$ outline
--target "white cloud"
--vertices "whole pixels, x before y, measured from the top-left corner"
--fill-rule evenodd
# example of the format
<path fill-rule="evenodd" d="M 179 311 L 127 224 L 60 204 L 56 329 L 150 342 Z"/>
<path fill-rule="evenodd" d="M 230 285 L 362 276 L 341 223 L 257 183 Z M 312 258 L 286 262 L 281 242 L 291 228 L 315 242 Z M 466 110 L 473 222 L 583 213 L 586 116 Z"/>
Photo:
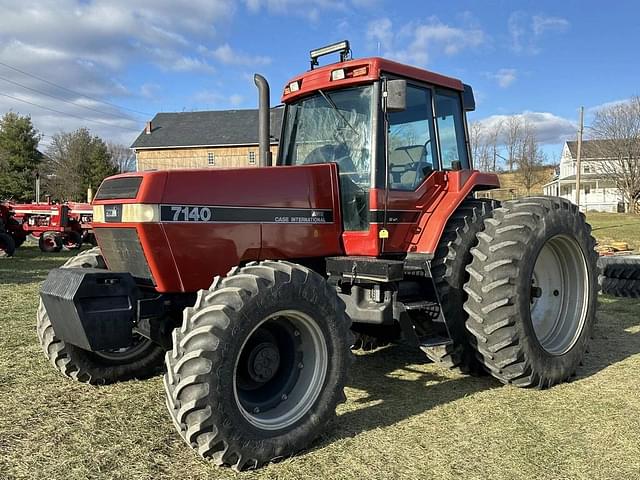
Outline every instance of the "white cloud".
<path fill-rule="evenodd" d="M 569 23 L 566 19 L 559 17 L 554 17 L 542 15 L 534 15 L 532 19 L 532 29 L 534 34 L 539 36 L 543 34 L 548 31 L 557 32 L 563 32 L 569 28 Z"/>
<path fill-rule="evenodd" d="M 413 21 L 399 27 L 394 27 L 393 22 L 388 18 L 380 18 L 369 23 L 366 36 L 373 47 L 379 47 L 381 55 L 403 62 L 424 66 L 429 63 L 431 56 L 437 54 L 454 55 L 466 49 L 479 47 L 487 42 L 488 38 L 483 30 L 469 22 L 468 16 L 465 25 L 455 26 L 443 23 L 437 17 L 433 16 L 423 22 Z"/>
<path fill-rule="evenodd" d="M 292 15 L 306 18 L 312 22 L 318 22 L 323 16 L 327 16 L 327 20 L 331 21 L 335 20 L 335 14 L 350 11 L 358 12 L 364 9 L 370 9 L 378 5 L 381 0 L 244 0 L 247 9 L 254 14 L 264 10 L 272 14 L 285 15 Z"/>
<path fill-rule="evenodd" d="M 494 73 L 486 73 L 487 78 L 497 81 L 498 85 L 502 88 L 507 88 L 516 81 L 517 77 L 517 70 L 510 68 L 503 68 Z"/>
<path fill-rule="evenodd" d="M 537 54 L 541 51 L 538 45 L 539 40 L 547 33 L 561 33 L 566 31 L 570 26 L 569 20 L 563 18 L 543 15 L 530 15 L 521 11 L 517 11 L 512 13 L 509 17 L 507 26 L 511 39 L 511 49 L 517 53 Z"/>
<path fill-rule="evenodd" d="M 234 50 L 229 44 L 226 43 L 211 51 L 211 56 L 223 63 L 233 65 L 251 66 L 260 65 L 267 65 L 271 63 L 271 58 L 266 56 L 251 56 Z"/>
<path fill-rule="evenodd" d="M 577 125 L 571 120 L 561 117 L 549 112 L 540 112 L 524 111 L 524 112 L 512 115 L 494 115 L 477 121 L 485 127 L 492 128 L 496 126 L 500 123 L 505 124 L 510 117 L 518 117 L 527 123 L 533 130 L 536 134 L 537 138 L 540 143 L 549 145 L 562 143 L 570 139 L 575 137 Z"/>
<path fill-rule="evenodd" d="M 119 104 L 118 97 L 133 96 L 152 99 L 157 93 L 157 86 L 148 83 L 130 90 L 117 79 L 132 65 L 153 64 L 167 71 L 212 73 L 216 59 L 196 47 L 220 41 L 217 29 L 225 29 L 237 9 L 235 0 L 191 0 L 186 3 L 167 0 L 112 0 L 108 2 L 69 0 L 25 0 L 20 2 L 0 0 L 0 61 L 19 70 L 36 75 L 38 79 L 0 64 L 0 76 L 15 83 L 0 80 L 0 92 L 18 99 L 0 96 L 0 112 L 11 110 L 31 114 L 34 124 L 48 137 L 61 130 L 71 130 L 85 126 L 102 137 L 130 144 L 149 115 L 137 113 L 96 101 L 102 100 Z M 264 62 L 266 57 L 239 55 L 240 63 Z M 54 113 L 42 107 L 55 109 L 67 114 Z M 64 86 L 67 90 L 58 88 L 54 84 Z"/>

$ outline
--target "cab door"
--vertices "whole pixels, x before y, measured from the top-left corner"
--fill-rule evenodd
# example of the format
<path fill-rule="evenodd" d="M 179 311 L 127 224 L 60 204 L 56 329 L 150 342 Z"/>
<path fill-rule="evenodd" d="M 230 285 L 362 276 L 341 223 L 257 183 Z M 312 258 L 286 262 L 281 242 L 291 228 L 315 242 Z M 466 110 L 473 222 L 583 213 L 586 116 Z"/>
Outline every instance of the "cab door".
<path fill-rule="evenodd" d="M 417 249 L 414 241 L 427 226 L 428 220 L 446 191 L 447 172 L 453 169 L 468 169 L 469 165 L 460 92 L 407 83 L 406 110 L 399 112 L 389 112 L 386 144 L 389 166 L 388 190 L 387 199 L 380 198 L 377 205 L 383 205 L 387 200 L 386 217 L 386 228 L 389 234 L 383 245 L 383 253 L 411 252 Z"/>

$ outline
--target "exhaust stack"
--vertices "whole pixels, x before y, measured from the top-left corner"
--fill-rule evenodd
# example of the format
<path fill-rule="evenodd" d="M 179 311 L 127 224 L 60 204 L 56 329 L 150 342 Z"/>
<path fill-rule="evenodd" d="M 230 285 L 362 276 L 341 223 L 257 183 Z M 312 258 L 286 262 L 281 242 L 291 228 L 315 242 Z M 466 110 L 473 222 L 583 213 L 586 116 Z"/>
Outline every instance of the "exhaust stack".
<path fill-rule="evenodd" d="M 270 92 L 267 80 L 261 74 L 254 74 L 254 81 L 259 91 L 259 122 L 258 127 L 259 149 L 259 165 L 263 167 L 272 165 L 272 161 L 270 149 Z"/>

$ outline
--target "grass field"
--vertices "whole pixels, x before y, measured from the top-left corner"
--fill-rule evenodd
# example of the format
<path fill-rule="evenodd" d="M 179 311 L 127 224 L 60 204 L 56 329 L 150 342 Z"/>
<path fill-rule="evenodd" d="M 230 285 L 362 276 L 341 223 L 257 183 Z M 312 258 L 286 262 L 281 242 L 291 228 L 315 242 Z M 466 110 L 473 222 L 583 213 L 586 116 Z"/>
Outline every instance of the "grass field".
<path fill-rule="evenodd" d="M 67 479 L 105 478 L 132 479 L 195 479 L 238 478 L 245 479 L 368 478 L 563 479 L 585 478 L 640 479 L 640 301 L 602 297 L 596 332 L 590 351 L 575 380 L 546 391 L 521 390 L 502 386 L 489 377 L 478 378 L 461 376 L 425 362 L 422 356 L 400 346 L 357 356 L 347 390 L 348 402 L 339 408 L 337 417 L 312 447 L 297 456 L 254 472 L 239 474 L 202 462 L 179 438 L 165 410 L 161 377 L 97 388 L 69 381 L 57 373 L 45 359 L 35 338 L 34 323 L 38 287 L 48 270 L 61 264 L 70 254 L 42 255 L 33 247 L 24 247 L 13 258 L 0 260 L 0 479 L 26 478 Z M 612 226 L 620 221 L 592 217 L 595 229 L 619 240 L 635 241 L 640 230 Z M 630 238 L 617 237 L 626 231 Z"/>
<path fill-rule="evenodd" d="M 599 213 L 589 212 L 587 216 L 588 221 L 592 224 L 593 230 L 593 234 L 598 241 L 603 244 L 609 243 L 613 241 L 624 241 L 629 243 L 630 247 L 640 252 L 640 216 L 629 214 L 621 214 Z"/>

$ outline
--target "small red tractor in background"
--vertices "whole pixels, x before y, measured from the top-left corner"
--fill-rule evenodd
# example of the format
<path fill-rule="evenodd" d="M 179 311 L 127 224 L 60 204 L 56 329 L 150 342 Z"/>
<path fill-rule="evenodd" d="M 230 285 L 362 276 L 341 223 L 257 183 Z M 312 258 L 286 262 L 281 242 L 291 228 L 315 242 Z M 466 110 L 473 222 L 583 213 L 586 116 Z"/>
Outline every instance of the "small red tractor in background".
<path fill-rule="evenodd" d="M 43 252 L 57 252 L 64 248 L 68 250 L 80 249 L 82 242 L 83 229 L 79 219 L 81 214 L 73 214 L 70 206 L 66 204 L 48 203 L 12 204 L 11 208 L 14 218 L 18 221 L 25 233 L 38 239 L 39 247 Z"/>
<path fill-rule="evenodd" d="M 73 225 L 78 224 L 81 235 L 82 243 L 89 243 L 96 247 L 96 241 L 92 229 L 93 209 L 90 203 L 66 202 L 69 208 L 69 218 Z"/>
<path fill-rule="evenodd" d="M 13 213 L 9 204 L 0 203 L 0 257 L 8 256 L 12 256 L 17 248 L 26 240 L 27 233 L 22 228 L 21 224 L 14 217 Z"/>
<path fill-rule="evenodd" d="M 429 359 L 464 372 L 486 371 L 502 382 L 520 387 L 547 388 L 571 378 L 582 361 L 594 325 L 597 302 L 597 259 L 589 226 L 575 205 L 558 197 L 533 197 L 501 203 L 474 197 L 475 192 L 499 187 L 498 177 L 472 169 L 465 112 L 476 108 L 471 88 L 459 80 L 380 58 L 351 59 L 347 41 L 311 52 L 311 69 L 293 78 L 283 89 L 284 117 L 276 166 L 272 166 L 269 150 L 269 95 L 267 81 L 257 74 L 255 80 L 260 91 L 259 128 L 261 168 L 152 171 L 118 175 L 104 180 L 94 199 L 93 229 L 99 246 L 70 259 L 62 268 L 52 270 L 42 287 L 36 325 L 41 346 L 55 368 L 74 380 L 97 384 L 153 375 L 164 360 L 167 410 L 183 440 L 203 457 L 237 469 L 252 468 L 304 449 L 322 432 L 342 401 L 353 348 L 402 340 L 424 352 Z M 329 53 L 340 53 L 340 62 L 317 68 L 318 58 Z"/>

